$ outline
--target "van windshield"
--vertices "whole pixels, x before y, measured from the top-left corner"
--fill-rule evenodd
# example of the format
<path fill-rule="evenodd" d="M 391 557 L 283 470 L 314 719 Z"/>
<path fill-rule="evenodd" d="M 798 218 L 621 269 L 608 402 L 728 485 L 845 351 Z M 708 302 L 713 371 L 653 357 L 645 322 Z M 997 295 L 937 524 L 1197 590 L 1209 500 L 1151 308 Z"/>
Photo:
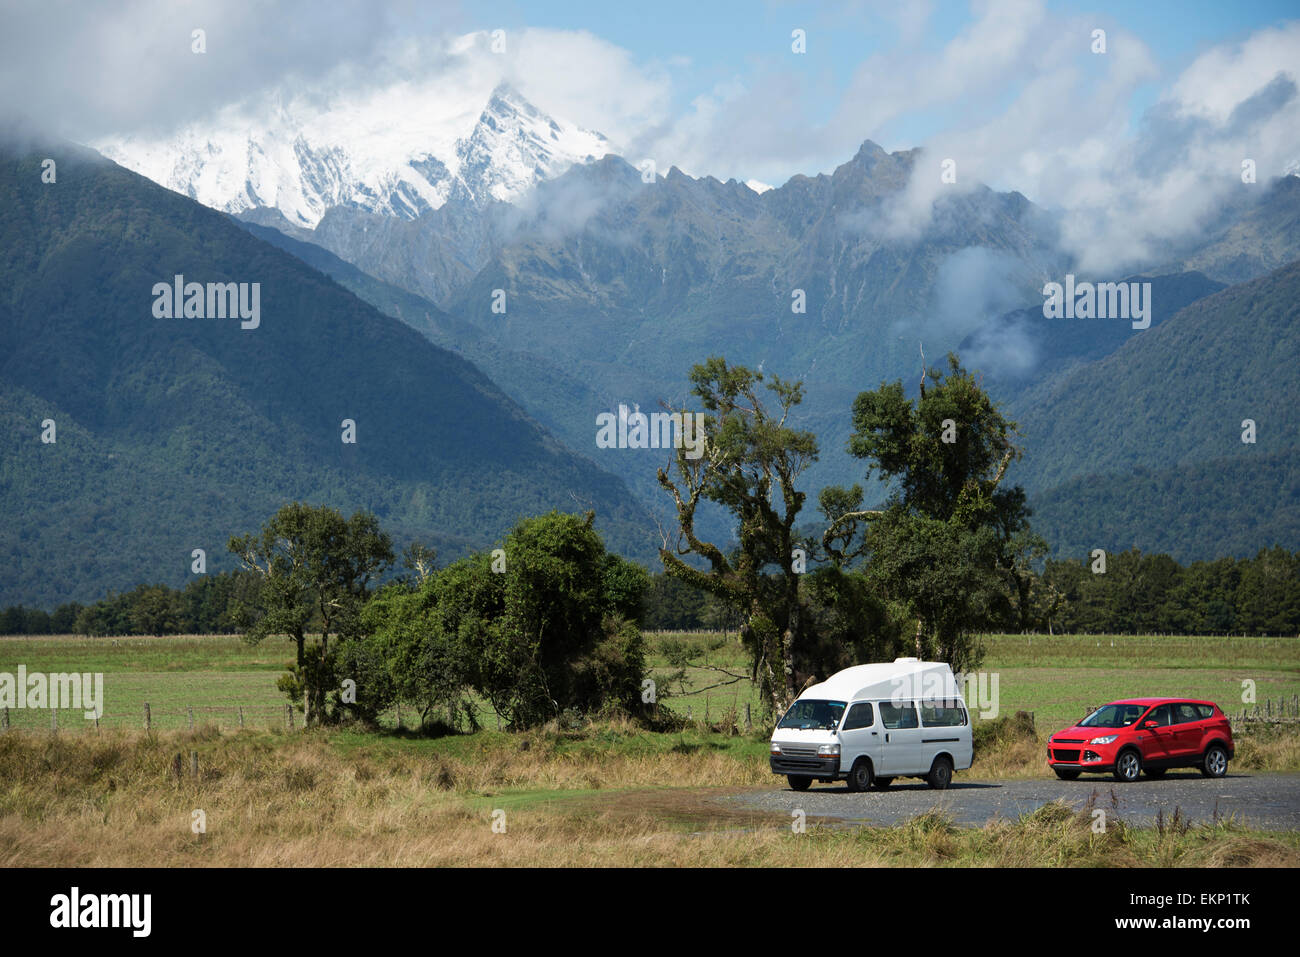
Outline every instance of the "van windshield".
<path fill-rule="evenodd" d="M 778 725 L 778 729 L 821 730 L 832 730 L 837 727 L 846 707 L 846 702 L 810 699 L 802 699 L 795 702 L 786 713 Z"/>

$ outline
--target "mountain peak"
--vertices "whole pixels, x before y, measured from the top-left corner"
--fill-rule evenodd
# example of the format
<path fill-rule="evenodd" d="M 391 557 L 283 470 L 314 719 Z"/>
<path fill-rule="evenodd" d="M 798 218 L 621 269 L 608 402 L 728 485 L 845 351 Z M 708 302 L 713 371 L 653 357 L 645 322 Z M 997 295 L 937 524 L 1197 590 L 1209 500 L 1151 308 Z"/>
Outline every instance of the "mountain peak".
<path fill-rule="evenodd" d="M 235 215 L 259 208 L 276 209 L 295 226 L 314 229 L 331 207 L 344 207 L 409 220 L 436 209 L 455 196 L 475 207 L 493 201 L 512 201 L 541 182 L 611 152 L 606 137 L 545 114 L 507 81 L 494 86 L 477 116 L 437 98 L 436 91 L 414 98 L 400 111 L 381 112 L 368 126 L 354 122 L 355 104 L 291 114 L 282 104 L 223 128 L 197 124 L 151 142 L 128 136 L 111 138 L 92 144 L 118 163 L 203 204 Z"/>
<path fill-rule="evenodd" d="M 872 140 L 866 139 L 861 145 L 858 151 L 853 158 L 853 162 L 873 164 L 883 158 L 889 155 L 884 149 Z"/>

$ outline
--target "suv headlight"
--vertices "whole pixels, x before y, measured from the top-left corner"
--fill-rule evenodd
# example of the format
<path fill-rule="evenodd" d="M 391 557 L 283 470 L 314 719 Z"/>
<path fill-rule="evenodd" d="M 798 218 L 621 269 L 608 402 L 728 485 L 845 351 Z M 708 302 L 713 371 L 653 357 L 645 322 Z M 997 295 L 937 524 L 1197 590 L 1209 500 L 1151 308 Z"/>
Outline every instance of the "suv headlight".
<path fill-rule="evenodd" d="M 817 753 L 822 756 L 838 756 L 840 752 L 840 744 L 825 744 L 818 747 Z"/>
<path fill-rule="evenodd" d="M 1087 744 L 1097 744 L 1104 745 L 1112 743 L 1117 739 L 1118 735 L 1113 734 L 1105 736 L 1096 737 L 1089 740 Z"/>

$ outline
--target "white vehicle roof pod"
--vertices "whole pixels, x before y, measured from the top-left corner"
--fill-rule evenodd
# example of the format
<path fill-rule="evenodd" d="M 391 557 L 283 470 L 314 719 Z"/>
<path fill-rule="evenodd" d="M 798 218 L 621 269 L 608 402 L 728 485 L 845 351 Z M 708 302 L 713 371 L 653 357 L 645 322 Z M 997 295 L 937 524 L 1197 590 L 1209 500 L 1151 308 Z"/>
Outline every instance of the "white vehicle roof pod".
<path fill-rule="evenodd" d="M 838 672 L 823 682 L 810 686 L 798 697 L 811 699 L 848 701 L 863 700 L 907 700 L 932 699 L 962 700 L 961 691 L 948 664 L 941 662 L 924 662 L 914 658 L 899 658 L 891 663 L 878 663 L 853 666 Z"/>

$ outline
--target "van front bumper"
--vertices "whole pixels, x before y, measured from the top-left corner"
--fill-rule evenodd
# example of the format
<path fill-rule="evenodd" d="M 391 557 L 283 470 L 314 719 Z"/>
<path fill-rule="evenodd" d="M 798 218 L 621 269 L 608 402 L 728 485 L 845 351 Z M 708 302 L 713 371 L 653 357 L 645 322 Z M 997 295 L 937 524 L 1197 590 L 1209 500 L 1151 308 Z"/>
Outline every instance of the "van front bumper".
<path fill-rule="evenodd" d="M 784 754 L 779 756 L 769 756 L 772 773 L 782 775 L 805 775 L 813 777 L 833 777 L 839 773 L 839 757 L 835 755 L 822 757 L 815 756 L 791 755 Z"/>

